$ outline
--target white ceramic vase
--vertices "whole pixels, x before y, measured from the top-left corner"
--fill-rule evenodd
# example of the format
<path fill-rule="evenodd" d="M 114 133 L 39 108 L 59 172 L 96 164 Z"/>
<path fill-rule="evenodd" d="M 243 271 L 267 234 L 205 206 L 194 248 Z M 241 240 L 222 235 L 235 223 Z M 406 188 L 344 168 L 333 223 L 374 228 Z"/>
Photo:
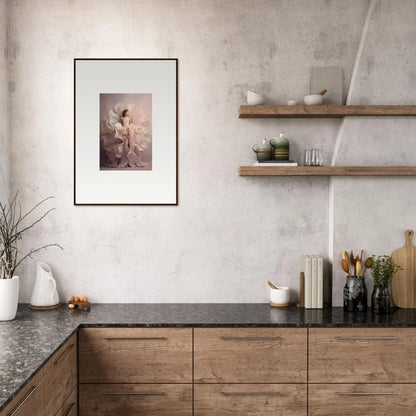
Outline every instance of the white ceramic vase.
<path fill-rule="evenodd" d="M 6 321 L 13 320 L 16 316 L 18 303 L 19 289 L 19 276 L 15 276 L 10 279 L 0 279 L 0 321 Z"/>

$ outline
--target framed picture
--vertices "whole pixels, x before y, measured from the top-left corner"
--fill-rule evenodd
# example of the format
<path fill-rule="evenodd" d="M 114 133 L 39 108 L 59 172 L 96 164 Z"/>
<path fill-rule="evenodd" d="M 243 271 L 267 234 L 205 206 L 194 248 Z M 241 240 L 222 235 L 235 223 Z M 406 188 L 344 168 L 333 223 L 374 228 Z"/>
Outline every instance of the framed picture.
<path fill-rule="evenodd" d="M 177 107 L 178 59 L 95 59 L 81 58 L 74 61 L 74 205 L 178 205 L 178 113 Z"/>

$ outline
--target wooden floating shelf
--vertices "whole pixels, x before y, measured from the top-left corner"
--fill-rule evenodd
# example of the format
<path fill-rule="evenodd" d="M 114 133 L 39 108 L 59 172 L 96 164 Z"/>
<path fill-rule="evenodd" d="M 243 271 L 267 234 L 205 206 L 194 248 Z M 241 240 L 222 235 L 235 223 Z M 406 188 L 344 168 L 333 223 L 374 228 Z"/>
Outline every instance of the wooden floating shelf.
<path fill-rule="evenodd" d="M 301 166 L 296 167 L 272 166 L 240 166 L 238 172 L 239 176 L 416 176 L 416 166 L 332 166 L 325 166 L 319 167 L 313 166 L 309 167 Z"/>
<path fill-rule="evenodd" d="M 322 105 L 314 106 L 298 105 L 294 106 L 282 105 L 259 105 L 255 106 L 243 105 L 239 107 L 239 118 L 341 118 L 347 116 L 416 116 L 416 105 Z"/>

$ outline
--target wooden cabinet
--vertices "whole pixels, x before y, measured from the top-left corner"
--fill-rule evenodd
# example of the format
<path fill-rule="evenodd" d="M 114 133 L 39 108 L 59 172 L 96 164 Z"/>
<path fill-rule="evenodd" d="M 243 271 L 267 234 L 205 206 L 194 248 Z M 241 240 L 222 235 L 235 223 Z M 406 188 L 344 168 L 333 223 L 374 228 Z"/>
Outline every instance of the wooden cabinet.
<path fill-rule="evenodd" d="M 0 416 L 44 416 L 43 405 L 43 369 L 41 369 L 17 395 L 0 413 Z"/>
<path fill-rule="evenodd" d="M 129 416 L 133 415 L 148 416 L 192 416 L 192 384 L 82 384 L 80 387 L 80 416 Z"/>
<path fill-rule="evenodd" d="M 194 416 L 266 416 L 270 415 L 279 416 L 298 416 L 307 415 L 307 389 L 306 384 L 200 384 L 195 386 L 195 409 Z"/>
<path fill-rule="evenodd" d="M 73 334 L 69 339 L 46 363 L 41 369 L 18 394 L 12 401 L 0 414 L 2 416 L 77 416 L 77 335 Z M 69 403 L 73 403 L 72 407 Z"/>
<path fill-rule="evenodd" d="M 415 414 L 416 402 L 415 386 L 411 384 L 318 384 L 309 386 L 309 416 L 355 416 L 359 415 L 374 416 L 404 416 Z"/>
<path fill-rule="evenodd" d="M 196 383 L 306 383 L 307 377 L 307 328 L 216 328 L 200 329 L 196 328 L 194 338 L 194 371 Z"/>
<path fill-rule="evenodd" d="M 403 383 L 416 383 L 416 329 L 408 328 L 343 328 L 317 329 L 311 328 L 309 332 L 309 382 L 328 383 L 390 383 L 394 382 Z"/>
<path fill-rule="evenodd" d="M 47 415 L 55 415 L 76 386 L 77 382 L 77 343 L 76 334 L 74 334 L 45 365 L 44 370 L 44 407 Z"/>
<path fill-rule="evenodd" d="M 77 389 L 77 385 L 72 391 L 71 393 L 65 401 L 62 406 L 56 414 L 56 416 L 77 416 L 78 414 L 78 404 Z"/>
<path fill-rule="evenodd" d="M 192 328 L 89 328 L 79 330 L 79 358 L 80 392 L 79 411 L 81 416 L 129 415 L 138 414 L 142 416 L 160 416 L 168 414 L 172 416 L 192 416 L 192 385 L 193 379 L 192 358 Z"/>
<path fill-rule="evenodd" d="M 90 328 L 79 330 L 79 377 L 80 383 L 192 383 L 192 329 L 160 328 Z"/>
<path fill-rule="evenodd" d="M 195 328 L 194 333 L 194 376 L 195 380 L 194 393 L 194 416 L 200 416 L 217 415 L 215 416 L 284 415 L 307 415 L 307 329 L 287 328 L 215 328 L 201 329 Z"/>

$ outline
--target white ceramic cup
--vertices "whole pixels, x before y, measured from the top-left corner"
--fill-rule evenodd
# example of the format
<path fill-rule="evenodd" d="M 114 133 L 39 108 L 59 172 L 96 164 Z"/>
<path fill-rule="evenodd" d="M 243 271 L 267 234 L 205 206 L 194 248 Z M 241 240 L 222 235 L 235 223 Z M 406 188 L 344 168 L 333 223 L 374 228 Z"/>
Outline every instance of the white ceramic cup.
<path fill-rule="evenodd" d="M 278 286 L 277 289 L 270 288 L 270 298 L 272 303 L 277 304 L 285 304 L 289 302 L 290 300 L 290 289 L 291 288 L 287 287 Z"/>
<path fill-rule="evenodd" d="M 287 103 L 287 105 L 292 106 L 296 105 L 297 104 L 297 100 L 288 100 Z"/>

